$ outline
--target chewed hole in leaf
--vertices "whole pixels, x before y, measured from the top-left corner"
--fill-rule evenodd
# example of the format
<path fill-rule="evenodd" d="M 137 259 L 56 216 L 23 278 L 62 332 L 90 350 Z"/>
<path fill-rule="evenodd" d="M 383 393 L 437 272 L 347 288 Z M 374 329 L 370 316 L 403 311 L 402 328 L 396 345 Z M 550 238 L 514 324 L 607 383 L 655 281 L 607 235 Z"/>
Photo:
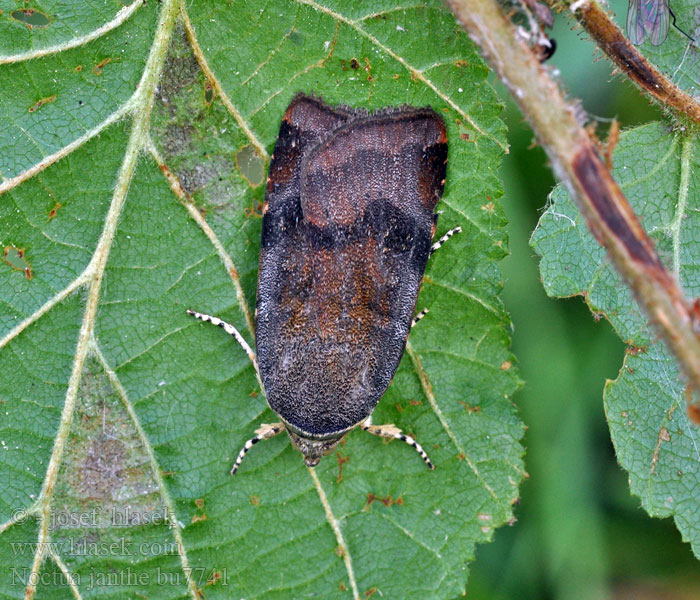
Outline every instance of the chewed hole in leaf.
<path fill-rule="evenodd" d="M 10 14 L 13 19 L 27 25 L 27 27 L 32 28 L 36 27 L 41 28 L 47 27 L 51 22 L 50 17 L 44 13 L 35 9 L 20 9 L 11 12 Z"/>
<path fill-rule="evenodd" d="M 235 158 L 237 166 L 241 174 L 253 188 L 262 183 L 264 176 L 264 162 L 252 145 L 246 145 L 237 152 Z"/>
<path fill-rule="evenodd" d="M 31 280 L 33 276 L 30 263 L 27 261 L 24 248 L 18 248 L 14 246 L 6 246 L 3 252 L 3 261 L 15 270 L 23 271 L 27 279 Z"/>
<path fill-rule="evenodd" d="M 214 97 L 214 90 L 212 85 L 210 81 L 205 81 L 204 88 L 204 101 L 207 106 L 210 106 L 213 101 Z"/>

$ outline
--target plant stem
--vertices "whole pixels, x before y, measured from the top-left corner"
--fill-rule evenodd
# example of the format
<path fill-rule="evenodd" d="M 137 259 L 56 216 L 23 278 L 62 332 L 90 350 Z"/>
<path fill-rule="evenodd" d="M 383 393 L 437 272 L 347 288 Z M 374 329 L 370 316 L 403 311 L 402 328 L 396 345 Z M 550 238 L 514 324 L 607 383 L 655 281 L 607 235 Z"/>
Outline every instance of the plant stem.
<path fill-rule="evenodd" d="M 625 36 L 596 0 L 588 0 L 576 8 L 574 15 L 581 24 L 602 50 L 619 68 L 625 74 L 644 91 L 666 106 L 700 124 L 700 104 L 692 97 L 681 90 L 649 62 Z M 549 0 L 551 5 L 554 0 Z"/>
<path fill-rule="evenodd" d="M 566 101 L 557 85 L 527 46 L 516 37 L 514 28 L 502 13 L 496 0 L 447 0 L 458 20 L 481 49 L 489 63 L 510 91 L 548 155 L 556 175 L 567 187 L 595 238 L 607 251 L 610 259 L 634 293 L 638 301 L 675 355 L 694 388 L 700 391 L 700 320 L 681 290 L 677 281 L 666 269 L 660 260 L 651 241 L 600 157 L 596 147 L 585 130 L 577 123 L 574 106 Z"/>

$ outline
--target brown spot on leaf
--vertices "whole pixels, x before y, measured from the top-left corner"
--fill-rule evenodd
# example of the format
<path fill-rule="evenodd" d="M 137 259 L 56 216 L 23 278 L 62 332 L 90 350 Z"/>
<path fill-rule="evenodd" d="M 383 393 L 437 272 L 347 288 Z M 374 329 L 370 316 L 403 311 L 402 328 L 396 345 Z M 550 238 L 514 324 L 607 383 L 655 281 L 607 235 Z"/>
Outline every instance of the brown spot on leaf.
<path fill-rule="evenodd" d="M 56 202 L 53 208 L 49 211 L 49 215 L 48 218 L 49 220 L 53 219 L 56 215 L 58 211 L 62 206 L 63 205 L 57 202 Z"/>
<path fill-rule="evenodd" d="M 696 424 L 700 425 L 700 404 L 694 402 L 693 395 L 693 389 L 690 385 L 686 387 L 685 391 L 687 406 L 687 413 L 690 419 Z"/>
<path fill-rule="evenodd" d="M 250 501 L 252 505 L 257 506 L 260 504 L 260 500 L 258 496 L 252 495 L 250 497 Z"/>
<path fill-rule="evenodd" d="M 467 412 L 472 413 L 476 413 L 480 411 L 480 406 L 473 406 L 461 400 L 457 401 L 464 406 Z"/>
<path fill-rule="evenodd" d="M 46 104 L 54 102 L 57 98 L 56 94 L 51 96 L 46 97 L 36 101 L 27 111 L 31 113 L 36 112 L 40 108 Z"/>
<path fill-rule="evenodd" d="M 92 72 L 97 75 L 100 76 L 102 75 L 104 67 L 111 62 L 111 58 L 107 57 L 101 61 L 93 67 Z"/>
<path fill-rule="evenodd" d="M 654 450 L 652 458 L 651 473 L 653 474 L 655 471 L 656 465 L 658 461 L 660 449 L 662 442 L 666 442 L 670 441 L 670 436 L 667 429 L 665 427 L 661 427 L 657 440 L 657 443 Z"/>
<path fill-rule="evenodd" d="M 379 497 L 372 493 L 369 493 L 366 501 L 365 510 L 369 508 L 374 501 L 378 501 L 382 503 L 386 508 L 393 505 L 402 506 L 404 502 L 402 497 L 400 495 L 397 499 L 393 499 L 391 495 L 387 495 L 386 497 Z"/>
<path fill-rule="evenodd" d="M 371 74 L 371 65 L 369 60 L 366 56 L 364 59 L 365 63 L 364 69 L 367 74 L 367 78 L 370 82 L 374 80 L 374 79 Z"/>
<path fill-rule="evenodd" d="M 338 467 L 338 474 L 336 480 L 337 483 L 341 483 L 343 475 L 342 474 L 344 465 L 350 461 L 350 456 L 344 456 L 337 450 L 336 456 Z"/>

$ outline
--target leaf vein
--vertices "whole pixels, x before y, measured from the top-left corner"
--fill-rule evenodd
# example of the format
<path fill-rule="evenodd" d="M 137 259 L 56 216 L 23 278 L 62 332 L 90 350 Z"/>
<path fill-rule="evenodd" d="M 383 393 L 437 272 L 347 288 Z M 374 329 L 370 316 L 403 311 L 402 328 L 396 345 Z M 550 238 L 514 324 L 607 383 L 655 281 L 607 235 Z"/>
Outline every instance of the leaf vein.
<path fill-rule="evenodd" d="M 46 545 L 50 538 L 51 502 L 61 465 L 66 443 L 69 435 L 75 410 L 84 362 L 90 349 L 103 276 L 121 210 L 124 204 L 144 139 L 147 134 L 154 97 L 154 92 L 165 58 L 180 4 L 178 0 L 164 0 L 159 17 L 159 22 L 149 56 L 138 87 L 132 98 L 136 108 L 129 139 L 118 175 L 110 206 L 106 215 L 103 229 L 92 259 L 85 271 L 90 280 L 82 321 L 77 340 L 72 369 L 52 451 L 46 470 L 39 501 L 41 505 L 37 545 L 25 594 L 25 600 L 33 600 L 39 580 L 39 571 L 46 554 Z M 197 598 L 195 588 L 188 571 L 186 576 L 193 600 Z"/>
<path fill-rule="evenodd" d="M 182 17 L 187 37 L 197 61 L 204 74 L 207 78 L 229 112 L 234 118 L 259 153 L 266 161 L 269 160 L 269 155 L 261 141 L 259 140 L 246 121 L 223 89 L 223 86 L 210 67 L 196 37 L 196 33 L 183 2 L 182 7 Z"/>
<path fill-rule="evenodd" d="M 686 211 L 690 183 L 691 163 L 693 148 L 693 141 L 691 136 L 685 136 L 682 142 L 680 167 L 681 167 L 677 208 L 670 229 L 672 237 L 673 247 L 673 269 L 676 276 L 680 281 L 680 243 L 682 222 Z"/>
<path fill-rule="evenodd" d="M 418 376 L 425 395 L 428 400 L 430 405 L 448 436 L 463 457 L 464 456 L 467 463 L 475 475 L 478 481 L 496 502 L 500 502 L 500 500 L 495 492 L 485 480 L 478 469 L 476 464 L 462 446 L 449 425 L 437 402 L 427 375 L 422 366 L 420 359 L 409 341 L 406 345 L 406 351 L 409 355 L 412 361 L 415 370 Z"/>
<path fill-rule="evenodd" d="M 3 180 L 0 184 L 0 195 L 32 177 L 46 168 L 72 152 L 113 124 L 120 120 L 130 112 L 134 106 L 135 100 L 134 95 L 126 102 L 100 123 L 54 153 L 45 157 L 41 160 L 24 171 L 11 178 Z"/>
<path fill-rule="evenodd" d="M 381 49 L 387 54 L 402 65 L 418 79 L 428 87 L 439 97 L 448 104 L 478 132 L 485 137 L 490 139 L 502 149 L 505 151 L 507 147 L 505 143 L 483 130 L 473 119 L 470 115 L 463 110 L 446 94 L 441 91 L 425 74 L 422 70 L 412 66 L 407 60 L 382 43 L 374 36 L 360 26 L 359 21 L 350 19 L 326 7 L 319 4 L 313 0 L 294 0 L 297 2 L 308 5 L 318 10 L 327 14 L 333 18 L 344 23 L 354 29 L 373 44 Z"/>
<path fill-rule="evenodd" d="M 453 292 L 459 295 L 472 300 L 480 305 L 490 312 L 500 317 L 502 316 L 502 312 L 482 298 L 464 290 L 451 286 L 448 284 L 432 278 L 429 278 L 429 285 L 433 285 Z"/>
<path fill-rule="evenodd" d="M 111 384 L 117 393 L 135 428 L 148 458 L 157 487 L 166 509 L 171 530 L 176 543 L 181 565 L 186 577 L 189 592 L 193 600 L 200 598 L 190 574 L 191 570 L 184 545 L 179 522 L 177 518 L 174 503 L 167 489 L 156 458 L 148 437 L 142 426 L 137 414 L 128 398 L 127 394 L 114 370 L 108 364 L 98 345 L 93 338 L 92 343 L 94 354 L 101 364 Z"/>
<path fill-rule="evenodd" d="M 333 513 L 322 485 L 313 467 L 309 467 L 308 471 L 317 491 L 328 522 L 332 529 L 342 553 L 354 600 L 360 600 L 360 596 L 358 590 L 349 549 L 345 541 L 338 521 L 335 517 Z"/>
<path fill-rule="evenodd" d="M 130 18 L 133 13 L 145 3 L 141 0 L 136 0 L 130 5 L 124 6 L 115 14 L 114 18 L 104 24 L 100 27 L 83 35 L 77 36 L 62 43 L 13 55 L 0 55 L 0 64 L 13 63 L 21 62 L 58 53 L 64 51 L 84 45 L 92 41 L 118 27 L 123 23 Z"/>

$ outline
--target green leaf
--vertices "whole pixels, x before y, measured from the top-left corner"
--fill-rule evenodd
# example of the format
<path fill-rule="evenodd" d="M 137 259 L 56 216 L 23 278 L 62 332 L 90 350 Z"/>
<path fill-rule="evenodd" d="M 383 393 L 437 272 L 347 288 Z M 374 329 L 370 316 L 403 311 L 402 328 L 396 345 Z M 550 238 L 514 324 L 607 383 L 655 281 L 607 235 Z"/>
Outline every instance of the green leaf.
<path fill-rule="evenodd" d="M 11 21 L 0 73 L 0 112 L 9 126 L 0 132 L 0 242 L 8 254 L 0 267 L 0 560 L 12 568 L 0 577 L 0 593 L 6 596 L 95 597 L 285 598 L 306 596 L 356 598 L 376 592 L 388 597 L 452 598 L 463 593 L 476 542 L 490 541 L 495 528 L 511 520 L 523 472 L 520 424 L 510 399 L 520 384 L 509 348 L 510 323 L 498 297 L 502 285 L 497 262 L 508 252 L 496 170 L 506 146 L 499 101 L 485 81 L 487 71 L 469 41 L 439 1 L 404 8 L 388 3 L 228 2 L 185 4 L 167 0 L 105 10 L 85 2 L 78 29 L 65 8 L 41 8 L 52 18 L 49 26 L 29 29 Z M 227 474 L 238 451 L 261 423 L 277 420 L 268 409 L 248 357 L 229 335 L 184 314 L 188 306 L 227 319 L 251 342 L 265 171 L 285 107 L 302 89 L 332 102 L 373 109 L 399 104 L 430 105 L 446 117 L 451 157 L 438 234 L 458 225 L 464 230 L 431 259 L 417 306 L 431 311 L 415 328 L 395 379 L 373 415 L 375 423 L 392 422 L 421 441 L 438 468 L 431 473 L 410 448 L 356 431 L 312 472 L 283 435 L 254 447 L 234 479 Z"/>
<path fill-rule="evenodd" d="M 559 185 L 551 194 L 550 203 L 532 237 L 532 245 L 541 257 L 540 268 L 543 282 L 548 295 L 560 297 L 582 294 L 594 314 L 605 316 L 629 346 L 619 377 L 605 386 L 605 408 L 618 460 L 628 472 L 632 492 L 641 498 L 644 507 L 651 516 L 673 516 L 684 540 L 690 542 L 696 556 L 700 556 L 700 525 L 697 519 L 700 501 L 696 492 L 700 483 L 700 432 L 687 415 L 683 378 L 676 363 L 607 259 L 604 251 L 593 238 L 564 188 Z M 663 123 L 653 123 L 624 132 L 614 153 L 614 175 L 654 243 L 664 263 L 678 278 L 689 298 L 700 296 L 700 248 L 697 235 L 700 225 L 700 182 L 697 177 L 700 154 L 696 136 L 672 131 Z"/>

